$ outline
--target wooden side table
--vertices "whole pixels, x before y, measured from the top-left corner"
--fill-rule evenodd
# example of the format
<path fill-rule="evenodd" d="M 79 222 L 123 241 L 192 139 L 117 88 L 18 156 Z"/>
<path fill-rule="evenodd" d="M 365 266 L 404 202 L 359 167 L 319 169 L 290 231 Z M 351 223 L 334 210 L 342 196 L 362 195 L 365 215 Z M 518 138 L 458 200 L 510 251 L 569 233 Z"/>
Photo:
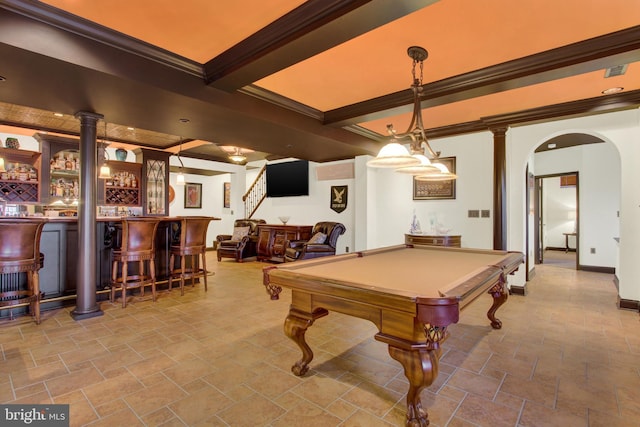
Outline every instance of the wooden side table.
<path fill-rule="evenodd" d="M 562 234 L 565 236 L 565 253 L 566 253 L 570 250 L 569 243 L 569 237 L 571 236 L 575 236 L 578 234 L 575 232 L 566 232 Z"/>
<path fill-rule="evenodd" d="M 288 225 L 266 224 L 260 224 L 258 230 L 257 259 L 261 261 L 284 262 L 285 249 L 284 245 L 287 240 L 307 240 L 311 237 L 311 233 L 313 226 L 309 225 Z"/>

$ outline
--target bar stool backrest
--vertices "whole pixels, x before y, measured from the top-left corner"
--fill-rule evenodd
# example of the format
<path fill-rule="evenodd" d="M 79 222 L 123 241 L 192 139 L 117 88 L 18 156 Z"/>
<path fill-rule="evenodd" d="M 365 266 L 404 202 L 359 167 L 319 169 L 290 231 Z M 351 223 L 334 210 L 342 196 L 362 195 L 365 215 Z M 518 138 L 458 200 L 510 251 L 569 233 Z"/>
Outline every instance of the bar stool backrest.
<path fill-rule="evenodd" d="M 132 252 L 153 252 L 155 249 L 155 237 L 160 219 L 144 217 L 128 217 L 122 219 L 122 243 L 120 248 L 123 253 Z"/>
<path fill-rule="evenodd" d="M 213 217 L 195 216 L 191 217 L 180 217 L 181 224 L 180 241 L 180 246 L 184 248 L 189 247 L 200 247 L 204 248 L 206 245 L 206 235 L 209 224 Z"/>
<path fill-rule="evenodd" d="M 4 273 L 25 271 L 32 268 L 23 268 L 40 262 L 40 241 L 41 235 L 44 225 L 48 220 L 45 218 L 0 218 L 0 272 Z"/>

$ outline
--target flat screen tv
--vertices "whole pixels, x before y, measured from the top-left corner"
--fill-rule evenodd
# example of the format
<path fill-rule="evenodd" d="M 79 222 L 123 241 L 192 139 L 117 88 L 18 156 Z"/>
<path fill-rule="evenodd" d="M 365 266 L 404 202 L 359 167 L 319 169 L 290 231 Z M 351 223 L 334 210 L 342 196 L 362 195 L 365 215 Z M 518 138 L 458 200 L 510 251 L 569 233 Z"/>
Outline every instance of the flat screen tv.
<path fill-rule="evenodd" d="M 270 164 L 266 164 L 266 193 L 267 197 L 278 197 L 305 196 L 309 196 L 309 170 L 308 161 L 300 160 Z"/>

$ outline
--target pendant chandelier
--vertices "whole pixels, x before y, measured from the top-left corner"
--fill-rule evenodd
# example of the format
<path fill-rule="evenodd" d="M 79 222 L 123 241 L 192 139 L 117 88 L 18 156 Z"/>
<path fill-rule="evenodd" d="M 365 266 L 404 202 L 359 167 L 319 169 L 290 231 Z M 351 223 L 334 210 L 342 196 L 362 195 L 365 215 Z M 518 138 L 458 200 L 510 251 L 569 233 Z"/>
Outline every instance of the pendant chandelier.
<path fill-rule="evenodd" d="M 182 147 L 182 139 L 180 136 L 180 140 L 179 151 L 177 155 L 177 158 L 180 164 L 179 171 L 176 177 L 176 185 L 179 186 L 183 186 L 186 184 L 185 181 L 185 176 L 183 172 L 184 165 L 180 156 Z"/>
<path fill-rule="evenodd" d="M 396 172 L 411 174 L 421 181 L 432 181 L 456 179 L 456 175 L 450 172 L 444 164 L 437 162 L 441 153 L 433 151 L 428 142 L 422 119 L 421 98 L 423 90 L 423 64 L 428 55 L 427 49 L 417 46 L 410 46 L 407 51 L 408 56 L 413 59 L 412 70 L 413 82 L 411 86 L 413 94 L 413 114 L 407 131 L 403 133 L 397 133 L 392 124 L 387 125 L 387 130 L 391 138 L 390 142 L 383 147 L 375 158 L 366 163 L 371 167 L 396 168 Z M 416 75 L 416 66 L 419 66 L 419 76 Z M 404 143 L 409 143 L 409 150 L 405 147 Z"/>
<path fill-rule="evenodd" d="M 241 163 L 245 161 L 246 161 L 247 157 L 242 153 L 241 148 L 237 147 L 235 152 L 231 154 L 228 155 L 228 157 L 232 162 L 237 163 Z"/>
<path fill-rule="evenodd" d="M 104 157 L 101 165 L 99 171 L 99 179 L 111 179 L 111 173 L 110 168 L 108 164 L 109 158 L 107 147 L 109 144 L 107 137 L 107 124 L 105 120 L 104 124 L 104 128 L 103 149 Z"/>
<path fill-rule="evenodd" d="M 255 152 L 254 150 L 235 146 L 230 146 L 224 145 L 218 147 L 226 153 L 227 157 L 230 162 L 238 164 L 242 164 L 247 161 L 247 154 Z"/>

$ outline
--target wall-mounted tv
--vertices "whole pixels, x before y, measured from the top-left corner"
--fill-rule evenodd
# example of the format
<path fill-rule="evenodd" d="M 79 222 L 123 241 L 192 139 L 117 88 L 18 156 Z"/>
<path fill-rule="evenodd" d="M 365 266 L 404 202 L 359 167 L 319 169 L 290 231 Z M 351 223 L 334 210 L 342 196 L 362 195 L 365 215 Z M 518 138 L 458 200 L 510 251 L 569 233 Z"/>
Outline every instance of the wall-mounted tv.
<path fill-rule="evenodd" d="M 267 197 L 278 197 L 305 196 L 309 196 L 309 170 L 308 161 L 300 160 L 270 164 L 266 164 L 266 193 Z"/>

